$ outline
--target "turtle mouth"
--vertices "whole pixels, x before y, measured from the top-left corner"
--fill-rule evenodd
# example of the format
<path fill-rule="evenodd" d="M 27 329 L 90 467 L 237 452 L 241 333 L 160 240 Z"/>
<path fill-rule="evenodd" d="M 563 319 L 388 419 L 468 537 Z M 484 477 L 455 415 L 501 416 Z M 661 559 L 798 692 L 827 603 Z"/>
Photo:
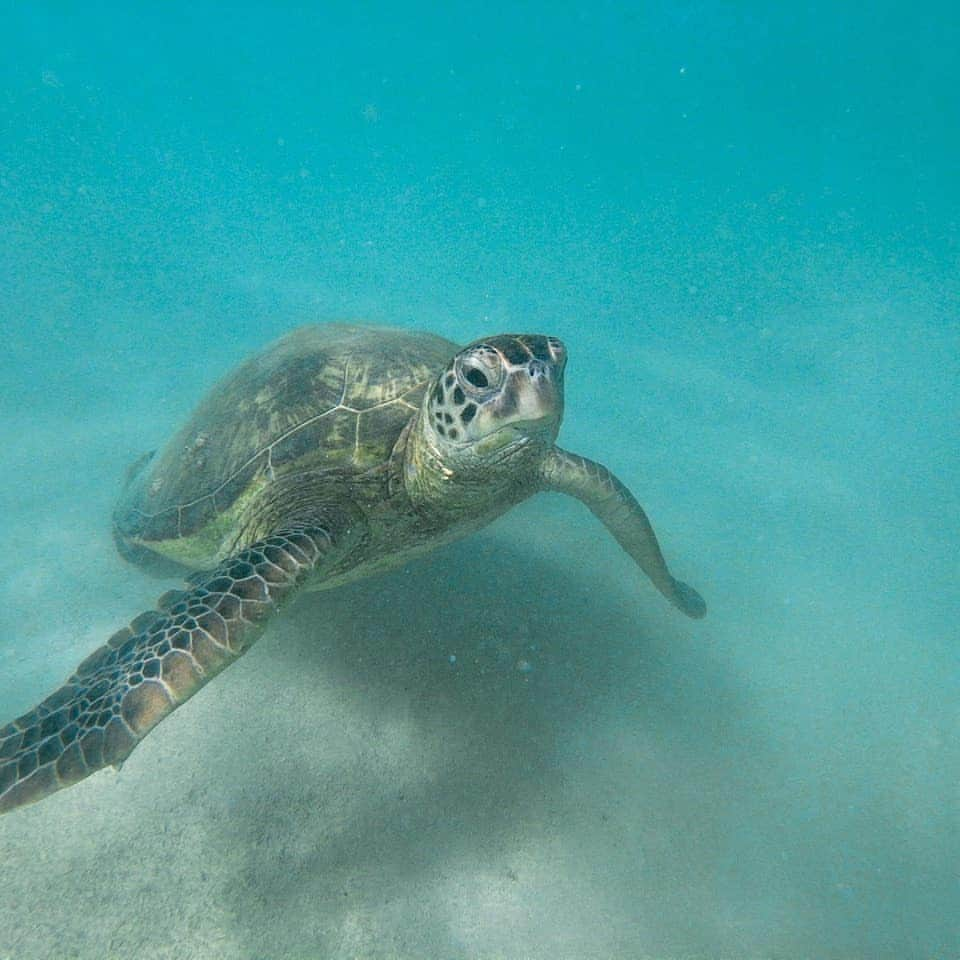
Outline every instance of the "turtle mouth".
<path fill-rule="evenodd" d="M 511 431 L 507 428 L 502 428 L 489 435 L 481 442 L 479 448 L 480 452 L 488 466 L 499 464 L 512 458 L 526 448 L 533 442 L 533 438 L 528 434 Z"/>
<path fill-rule="evenodd" d="M 501 426 L 487 434 L 479 443 L 481 451 L 497 454 L 497 458 L 504 457 L 535 442 L 553 442 L 557 429 L 555 419 L 546 416 L 532 419 L 515 420 Z"/>
<path fill-rule="evenodd" d="M 522 420 L 515 420 L 497 429 L 494 433 L 506 433 L 514 435 L 520 438 L 530 439 L 541 434 L 546 434 L 550 432 L 552 427 L 552 418 L 547 416 Z"/>

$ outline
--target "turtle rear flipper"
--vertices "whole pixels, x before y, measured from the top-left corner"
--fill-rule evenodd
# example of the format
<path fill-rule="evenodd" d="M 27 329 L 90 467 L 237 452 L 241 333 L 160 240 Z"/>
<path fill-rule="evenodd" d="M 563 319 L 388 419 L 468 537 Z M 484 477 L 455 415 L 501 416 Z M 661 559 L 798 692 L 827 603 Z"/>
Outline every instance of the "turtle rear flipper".
<path fill-rule="evenodd" d="M 0 813 L 36 801 L 109 765 L 119 766 L 140 740 L 158 723 L 249 648 L 258 637 L 268 616 L 320 565 L 331 556 L 338 538 L 335 524 L 293 524 L 247 548 L 202 577 L 164 610 L 144 613 L 84 660 L 64 685 L 29 712 L 0 729 Z"/>
<path fill-rule="evenodd" d="M 124 485 L 127 486 L 137 478 L 156 454 L 156 450 L 150 450 L 142 454 L 135 460 L 129 464 L 124 474 Z"/>

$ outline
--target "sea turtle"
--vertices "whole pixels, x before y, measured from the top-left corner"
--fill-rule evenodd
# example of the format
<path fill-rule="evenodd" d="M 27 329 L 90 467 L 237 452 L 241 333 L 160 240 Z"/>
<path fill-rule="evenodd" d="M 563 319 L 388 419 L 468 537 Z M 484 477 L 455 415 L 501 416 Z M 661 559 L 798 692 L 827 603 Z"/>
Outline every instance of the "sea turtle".
<path fill-rule="evenodd" d="M 0 813 L 39 799 L 108 765 L 119 765 L 154 726 L 249 648 L 273 613 L 302 586 L 330 586 L 365 576 L 475 531 L 537 491 L 563 491 L 585 502 L 663 595 L 689 617 L 703 617 L 706 607 L 698 592 L 670 575 L 647 517 L 630 492 L 605 467 L 555 446 L 563 410 L 564 345 L 553 336 L 497 334 L 461 348 L 435 335 L 367 326 L 328 324 L 298 328 L 248 360 L 211 390 L 188 423 L 160 453 L 146 455 L 132 467 L 114 515 L 114 537 L 124 556 L 137 561 L 191 569 L 185 589 L 166 593 L 153 611 L 142 614 L 84 660 L 64 685 L 25 715 L 0 728 Z"/>

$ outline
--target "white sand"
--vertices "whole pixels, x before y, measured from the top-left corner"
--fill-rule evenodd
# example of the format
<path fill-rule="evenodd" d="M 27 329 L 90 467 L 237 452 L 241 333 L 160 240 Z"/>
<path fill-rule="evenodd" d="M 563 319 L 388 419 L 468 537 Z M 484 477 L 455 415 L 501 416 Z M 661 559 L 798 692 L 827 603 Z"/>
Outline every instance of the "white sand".
<path fill-rule="evenodd" d="M 687 622 L 664 604 L 577 503 L 540 497 L 479 536 L 384 578 L 299 600 L 244 659 L 153 731 L 125 765 L 0 819 L 0 960 L 40 958 L 532 958 L 904 956 L 904 943 L 943 944 L 952 936 L 950 800 L 958 756 L 937 687 L 944 654 L 921 645 L 940 620 L 910 608 L 896 586 L 909 558 L 854 561 L 871 525 L 842 483 L 773 435 L 763 444 L 707 424 L 670 458 L 667 441 L 686 413 L 664 411 L 659 438 L 630 437 L 635 459 L 572 409 L 570 444 L 609 458 L 648 504 L 677 572 L 703 589 L 712 611 L 702 624 Z M 88 651 L 167 588 L 115 558 L 106 522 L 113 490 L 137 427 L 94 419 L 63 435 L 56 420 L 11 439 L 3 476 L 4 537 L 0 703 L 11 718 L 50 691 Z M 869 539 L 876 549 L 897 540 L 901 527 Z"/>

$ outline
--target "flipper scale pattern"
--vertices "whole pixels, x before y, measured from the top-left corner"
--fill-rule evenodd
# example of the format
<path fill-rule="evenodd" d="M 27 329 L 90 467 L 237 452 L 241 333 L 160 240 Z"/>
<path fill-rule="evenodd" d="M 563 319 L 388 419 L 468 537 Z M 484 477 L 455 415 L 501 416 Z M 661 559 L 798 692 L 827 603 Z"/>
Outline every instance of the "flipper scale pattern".
<path fill-rule="evenodd" d="M 249 547 L 203 576 L 192 576 L 188 590 L 165 594 L 158 610 L 145 612 L 85 659 L 61 687 L 26 714 L 0 728 L 0 813 L 35 801 L 106 766 L 119 765 L 154 726 L 253 645 L 267 619 L 329 552 L 334 538 L 321 526 L 307 524 L 291 526 Z"/>

